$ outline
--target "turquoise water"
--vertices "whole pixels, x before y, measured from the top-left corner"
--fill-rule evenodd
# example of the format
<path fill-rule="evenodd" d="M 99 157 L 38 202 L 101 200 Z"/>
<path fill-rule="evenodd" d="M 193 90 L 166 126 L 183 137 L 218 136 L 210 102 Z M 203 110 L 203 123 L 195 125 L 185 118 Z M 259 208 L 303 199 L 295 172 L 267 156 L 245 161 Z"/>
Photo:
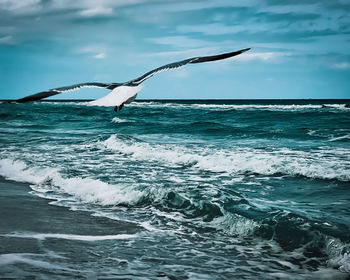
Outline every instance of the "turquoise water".
<path fill-rule="evenodd" d="M 145 101 L 132 103 L 116 114 L 111 107 L 89 106 L 88 102 L 37 102 L 29 104 L 0 103 L 0 170 L 1 182 L 0 273 L 2 277 L 45 279 L 239 279 L 348 279 L 350 275 L 350 111 L 347 100 L 268 101 Z"/>

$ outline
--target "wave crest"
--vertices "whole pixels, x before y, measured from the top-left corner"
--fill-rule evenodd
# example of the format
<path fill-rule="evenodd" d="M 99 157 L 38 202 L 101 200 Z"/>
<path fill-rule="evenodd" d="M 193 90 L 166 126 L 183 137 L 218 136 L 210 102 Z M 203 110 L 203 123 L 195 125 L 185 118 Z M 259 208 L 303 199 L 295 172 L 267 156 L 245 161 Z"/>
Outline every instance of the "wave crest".
<path fill-rule="evenodd" d="M 169 164 L 175 167 L 181 166 L 198 168 L 202 170 L 213 172 L 235 174 L 255 173 L 264 175 L 283 174 L 293 176 L 303 176 L 318 179 L 335 179 L 345 181 L 350 180 L 350 171 L 347 167 L 345 162 L 339 162 L 339 157 L 336 156 L 338 152 L 344 153 L 348 151 L 339 151 L 317 150 L 313 152 L 307 152 L 292 150 L 286 148 L 269 151 L 265 151 L 260 149 L 236 147 L 232 147 L 232 149 L 226 149 L 195 147 L 188 148 L 172 144 L 151 144 L 144 142 L 126 141 L 117 137 L 119 135 L 113 135 L 101 143 L 103 147 L 128 156 L 136 160 L 156 162 Z"/>
<path fill-rule="evenodd" d="M 278 105 L 270 104 L 216 104 L 182 103 L 161 102 L 151 101 L 139 101 L 131 104 L 128 106 L 137 107 L 161 108 L 182 109 L 186 108 L 191 109 L 205 109 L 228 110 L 251 110 L 274 111 L 288 111 L 321 110 L 325 110 L 338 111 L 336 110 L 345 111 L 349 111 L 350 109 L 346 104 L 282 104 Z"/>
<path fill-rule="evenodd" d="M 129 186 L 119 186 L 106 183 L 96 179 L 75 177 L 71 178 L 64 178 L 60 173 L 58 169 L 50 168 L 30 167 L 24 162 L 19 160 L 1 159 L 0 162 L 0 175 L 7 179 L 12 180 L 31 183 L 31 188 L 38 193 L 46 193 L 54 191 L 68 194 L 83 202 L 104 205 L 116 205 L 120 204 L 133 205 L 138 203 L 143 197 L 143 193 Z"/>

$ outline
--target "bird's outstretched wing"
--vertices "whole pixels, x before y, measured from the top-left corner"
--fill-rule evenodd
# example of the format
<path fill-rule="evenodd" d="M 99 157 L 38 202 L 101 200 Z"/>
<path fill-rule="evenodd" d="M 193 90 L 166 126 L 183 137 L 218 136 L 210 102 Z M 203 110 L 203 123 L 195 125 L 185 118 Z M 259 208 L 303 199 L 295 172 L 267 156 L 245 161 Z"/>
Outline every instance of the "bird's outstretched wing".
<path fill-rule="evenodd" d="M 137 86 L 147 79 L 153 76 L 158 73 L 165 71 L 176 69 L 185 65 L 190 64 L 200 63 L 213 61 L 220 60 L 232 57 L 240 54 L 251 49 L 249 48 L 240 50 L 211 56 L 195 57 L 172 63 L 159 67 L 153 70 L 148 72 L 140 77 L 125 83 L 100 83 L 92 82 L 76 84 L 74 85 L 56 88 L 41 92 L 19 99 L 12 101 L 14 102 L 23 103 L 33 101 L 35 101 L 61 93 L 77 90 L 88 87 L 94 87 L 110 89 L 112 90 L 117 87 L 122 85 L 127 86 Z"/>
<path fill-rule="evenodd" d="M 161 72 L 177 69 L 177 68 L 190 64 L 200 63 L 220 60 L 232 57 L 240 54 L 249 50 L 250 50 L 250 48 L 246 48 L 246 49 L 239 50 L 237 51 L 210 56 L 196 57 L 191 58 L 176 62 L 164 65 L 148 72 L 141 76 L 137 78 L 126 83 L 124 85 L 135 86 L 140 84 L 147 79 Z"/>
<path fill-rule="evenodd" d="M 113 83 L 103 83 L 87 82 L 89 83 L 84 83 L 76 84 L 69 86 L 62 87 L 56 88 L 41 92 L 16 100 L 14 100 L 14 102 L 23 103 L 31 101 L 35 101 L 61 93 L 73 91 L 78 90 L 82 88 L 88 88 L 95 87 L 100 88 L 113 89 L 121 84 Z"/>

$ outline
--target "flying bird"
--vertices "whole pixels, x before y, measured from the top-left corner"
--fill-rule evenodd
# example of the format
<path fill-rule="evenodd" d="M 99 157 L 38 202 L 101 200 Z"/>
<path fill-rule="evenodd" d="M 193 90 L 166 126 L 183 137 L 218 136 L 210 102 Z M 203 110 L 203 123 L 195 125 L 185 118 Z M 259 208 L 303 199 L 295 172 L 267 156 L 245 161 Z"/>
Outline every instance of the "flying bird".
<path fill-rule="evenodd" d="M 99 99 L 89 102 L 93 105 L 106 106 L 114 106 L 114 111 L 120 111 L 126 103 L 128 104 L 135 100 L 137 94 L 142 88 L 141 83 L 153 76 L 163 71 L 173 70 L 186 65 L 220 60 L 229 58 L 243 53 L 251 49 L 249 48 L 240 50 L 216 55 L 199 57 L 195 57 L 172 63 L 162 66 L 150 71 L 139 77 L 130 81 L 122 83 L 108 83 L 90 82 L 55 88 L 24 97 L 20 99 L 14 100 L 14 102 L 22 103 L 40 100 L 44 98 L 66 92 L 78 90 L 82 88 L 94 87 L 112 90 L 109 94 Z"/>

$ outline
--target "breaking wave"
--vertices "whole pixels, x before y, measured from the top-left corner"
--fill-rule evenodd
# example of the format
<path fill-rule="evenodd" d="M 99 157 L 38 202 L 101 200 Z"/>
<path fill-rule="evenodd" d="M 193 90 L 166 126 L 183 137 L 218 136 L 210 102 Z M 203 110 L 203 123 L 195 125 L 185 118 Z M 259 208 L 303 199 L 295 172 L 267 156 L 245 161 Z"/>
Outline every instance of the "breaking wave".
<path fill-rule="evenodd" d="M 205 104 L 193 103 L 185 104 L 187 103 L 160 102 L 152 101 L 142 102 L 138 101 L 130 104 L 127 106 L 138 107 L 161 108 L 173 108 L 182 109 L 186 108 L 193 109 L 211 109 L 228 110 L 232 109 L 237 110 L 246 110 L 279 111 L 284 111 L 319 110 L 334 110 L 349 111 L 350 109 L 346 104 L 311 104 L 297 105 L 293 104 L 285 105 L 259 104 L 241 104 L 243 105 L 235 104 Z"/>
<path fill-rule="evenodd" d="M 60 239 L 75 240 L 91 242 L 98 241 L 110 240 L 114 240 L 127 239 L 134 238 L 138 235 L 133 234 L 129 234 L 107 235 L 77 235 L 71 234 L 49 233 L 25 233 L 15 232 L 17 233 L 6 234 L 0 236 L 11 238 L 11 237 L 18 238 L 29 238 L 33 239 L 44 240 L 49 238 L 54 239 Z"/>
<path fill-rule="evenodd" d="M 21 160 L 0 159 L 0 175 L 10 180 L 14 180 L 20 182 L 27 182 L 31 184 L 31 188 L 39 193 L 49 193 L 54 191 L 59 193 L 63 192 L 70 195 L 83 202 L 104 205 L 112 205 L 121 204 L 130 205 L 138 203 L 142 199 L 143 194 L 129 186 L 118 186 L 109 184 L 96 179 L 74 177 L 72 178 L 64 178 L 60 173 L 58 169 L 52 168 L 30 167 Z"/>
<path fill-rule="evenodd" d="M 232 174 L 257 173 L 257 174 L 270 175 L 278 173 L 294 176 L 303 176 L 318 179 L 335 179 L 345 181 L 350 180 L 350 171 L 348 162 L 340 162 L 337 153 L 348 153 L 348 151 L 338 150 L 331 152 L 327 150 L 317 150 L 313 152 L 307 152 L 292 150 L 285 148 L 266 151 L 260 149 L 233 147 L 230 149 L 224 149 L 195 147 L 185 148 L 187 147 L 168 144 L 150 144 L 145 142 L 125 141 L 125 139 L 120 139 L 117 135 L 113 135 L 101 143 L 106 148 L 125 155 L 136 160 L 163 162 L 175 166 L 179 165 L 197 168 L 208 171 L 215 172 L 224 172 Z"/>
<path fill-rule="evenodd" d="M 230 236 L 242 238 L 249 236 L 254 238 L 250 246 L 256 246 L 257 251 L 262 246 L 274 246 L 275 256 L 284 256 L 278 261 L 283 265 L 290 266 L 288 274 L 299 269 L 292 264 L 297 261 L 300 266 L 312 271 L 312 264 L 302 262 L 309 250 L 316 250 L 314 246 L 318 245 L 317 254 L 324 255 L 330 268 L 337 268 L 341 272 L 350 273 L 348 262 L 350 249 L 348 244 L 342 243 L 339 239 L 327 236 L 312 228 L 309 224 L 314 222 L 304 218 L 275 210 L 272 214 L 265 215 L 260 218 L 245 217 L 243 214 L 234 213 L 238 202 L 244 210 L 259 212 L 253 208 L 254 202 L 244 199 L 239 193 L 235 194 L 237 200 L 228 199 L 221 196 L 223 191 L 212 189 L 204 190 L 198 198 L 169 189 L 155 188 L 140 189 L 133 185 L 123 185 L 119 186 L 88 178 L 66 178 L 61 174 L 59 169 L 30 166 L 21 160 L 0 159 L 0 175 L 8 179 L 30 183 L 32 188 L 36 195 L 57 200 L 69 200 L 66 195 L 72 196 L 76 203 L 86 203 L 99 206 L 94 212 L 109 218 L 110 209 L 104 215 L 102 207 L 120 205 L 132 207 L 135 216 L 141 221 L 139 217 L 146 217 L 140 224 L 152 232 L 153 226 L 147 227 L 149 221 L 158 216 L 156 235 L 162 227 L 158 222 L 166 217 L 166 227 L 179 235 L 188 234 L 196 236 L 198 230 L 203 235 L 207 231 L 219 231 Z M 280 173 L 284 162 L 275 161 L 273 157 L 268 157 L 263 153 L 253 160 L 256 155 L 256 151 L 235 151 L 224 154 L 208 150 L 200 154 L 189 154 L 185 148 L 177 149 L 172 146 L 153 146 L 149 144 L 130 142 L 124 147 L 115 135 L 98 144 L 115 151 L 117 146 L 131 157 L 135 157 L 139 161 L 152 159 L 162 163 L 178 165 L 195 160 L 195 164 L 188 168 L 202 168 L 217 172 L 258 172 L 264 174 Z M 91 242 L 96 241 L 126 239 L 135 238 L 136 234 L 101 235 L 97 236 L 49 233 L 14 232 L 3 237 L 12 238 L 32 238 L 40 240 L 51 239 L 58 239 L 77 240 Z M 3 257 L 2 263 L 30 262 L 30 259 L 9 255 Z M 282 153 L 290 157 L 297 157 L 291 151 L 287 150 Z M 219 166 L 213 166 L 206 162 L 214 160 Z M 229 163 L 219 163 L 224 157 L 229 159 Z M 285 251 L 293 251 L 291 256 L 285 255 Z M 243 155 L 249 156 L 247 160 L 242 163 Z M 138 207 L 146 203 L 147 207 L 143 210 Z M 333 173 L 322 176 L 334 178 Z M 270 162 L 268 166 L 261 170 L 260 165 L 266 165 Z M 235 163 L 234 158 L 238 158 L 241 164 Z M 259 160 L 251 165 L 247 163 L 255 160 Z M 309 174 L 320 176 L 321 172 Z M 273 156 L 278 156 L 281 151 L 277 151 Z M 302 240 L 294 236 L 305 236 Z M 47 264 L 34 262 L 38 266 Z M 310 170 L 317 170 L 321 167 L 315 167 Z M 244 254 L 248 254 L 244 245 Z M 290 173 L 296 175 L 295 169 Z M 322 262 L 322 258 L 316 262 Z M 264 245 L 267 241 L 269 245 Z"/>
<path fill-rule="evenodd" d="M 66 271 L 70 278 L 87 278 L 90 271 L 108 271 L 95 277 L 112 278 L 125 268 L 125 277 L 144 270 L 143 278 L 167 277 L 180 278 L 203 278 L 211 274 L 226 279 L 239 278 L 334 279 L 347 279 L 350 273 L 349 215 L 348 204 L 350 174 L 349 125 L 349 108 L 344 104 L 329 104 L 325 101 L 303 101 L 259 102 L 207 102 L 199 101 L 135 102 L 117 114 L 110 108 L 92 106 L 88 103 L 66 102 L 36 102 L 29 104 L 3 105 L 1 128 L 0 181 L 4 208 L 15 214 L 4 217 L 4 226 L 0 238 L 5 246 L 23 249 L 23 253 L 45 249 L 44 254 L 22 254 L 18 251 L 5 250 L 6 254 L 0 256 L 0 274 L 11 277 L 14 270 L 18 271 L 17 278 L 33 275 L 38 271 L 62 273 L 64 267 L 77 271 Z M 46 227 L 34 224 L 28 215 L 53 222 Z M 167 274 L 169 263 L 175 268 Z M 17 184 L 6 179 L 29 184 Z M 59 218 L 65 212 L 64 221 Z M 21 195 L 28 190 L 31 194 Z M 88 270 L 80 275 L 82 269 Z"/>

